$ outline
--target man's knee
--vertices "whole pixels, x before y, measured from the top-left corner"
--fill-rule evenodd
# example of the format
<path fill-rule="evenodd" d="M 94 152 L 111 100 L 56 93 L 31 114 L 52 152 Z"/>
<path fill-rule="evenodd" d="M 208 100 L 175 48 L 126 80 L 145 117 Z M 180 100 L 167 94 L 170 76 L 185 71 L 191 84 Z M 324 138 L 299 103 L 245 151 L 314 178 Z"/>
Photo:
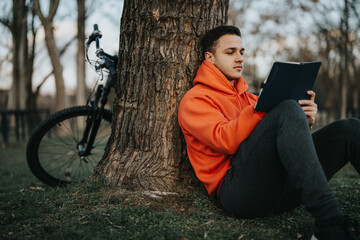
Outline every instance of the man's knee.
<path fill-rule="evenodd" d="M 343 122 L 346 122 L 346 125 L 351 129 L 355 129 L 359 130 L 360 126 L 360 120 L 357 118 L 348 118 L 343 120 L 345 121 Z"/>
<path fill-rule="evenodd" d="M 333 123 L 336 124 L 336 129 L 337 127 L 338 132 L 348 135 L 349 134 L 358 134 L 360 131 L 360 120 L 356 118 L 349 118 L 345 119 L 339 120 Z"/>
<path fill-rule="evenodd" d="M 285 100 L 275 107 L 273 110 L 275 110 L 283 112 L 302 112 L 301 106 L 299 105 L 297 101 L 293 100 Z"/>
<path fill-rule="evenodd" d="M 303 122 L 307 122 L 307 119 L 305 114 L 303 110 L 297 101 L 293 100 L 286 100 L 281 103 L 275 108 L 273 110 L 277 112 L 282 120 L 288 121 Z"/>

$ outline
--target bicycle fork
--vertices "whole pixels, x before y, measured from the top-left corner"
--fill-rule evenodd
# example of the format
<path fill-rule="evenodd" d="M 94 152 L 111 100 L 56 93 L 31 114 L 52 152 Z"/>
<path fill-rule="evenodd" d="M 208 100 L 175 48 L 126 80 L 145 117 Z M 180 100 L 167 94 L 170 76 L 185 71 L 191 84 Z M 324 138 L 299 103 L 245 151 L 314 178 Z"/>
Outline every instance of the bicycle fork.
<path fill-rule="evenodd" d="M 82 160 L 88 163 L 87 159 L 85 157 L 91 154 L 91 152 L 101 121 L 103 117 L 102 115 L 105 106 L 108 100 L 108 96 L 110 92 L 111 87 L 114 83 L 114 77 L 116 77 L 116 70 L 114 66 L 114 61 L 105 61 L 103 66 L 109 70 L 109 74 L 106 81 L 105 88 L 100 83 L 95 94 L 95 98 L 91 102 L 91 106 L 94 110 L 87 118 L 84 133 L 82 140 L 78 143 L 77 147 L 78 151 L 78 154 Z M 101 98 L 100 108 L 98 107 L 98 103 Z M 106 55 L 103 55 L 103 58 L 108 59 Z M 86 148 L 83 147 L 87 142 Z"/>
<path fill-rule="evenodd" d="M 101 84 L 100 84 L 95 95 L 95 100 L 94 98 L 91 102 L 91 107 L 95 110 L 91 112 L 90 112 L 88 116 L 87 115 L 85 130 L 84 128 L 84 133 L 82 138 L 77 145 L 78 154 L 83 161 L 87 163 L 89 163 L 85 156 L 89 156 L 94 146 L 93 145 L 100 125 L 102 118 L 102 112 L 106 103 L 107 99 L 106 100 L 102 99 L 100 110 L 98 107 L 98 102 L 100 98 L 104 93 L 106 91 Z M 85 145 L 86 143 L 86 147 L 84 147 Z"/>

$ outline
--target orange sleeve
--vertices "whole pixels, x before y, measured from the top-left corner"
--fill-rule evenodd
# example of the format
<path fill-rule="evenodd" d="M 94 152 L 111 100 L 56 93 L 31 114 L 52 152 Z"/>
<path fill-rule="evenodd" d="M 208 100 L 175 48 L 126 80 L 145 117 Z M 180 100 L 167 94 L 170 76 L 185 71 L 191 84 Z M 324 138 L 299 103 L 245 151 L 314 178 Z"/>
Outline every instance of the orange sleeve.
<path fill-rule="evenodd" d="M 184 134 L 190 134 L 204 144 L 224 154 L 231 155 L 235 153 L 240 143 L 248 137 L 255 127 L 263 117 L 265 113 L 255 111 L 253 106 L 248 106 L 242 109 L 238 117 L 231 120 L 226 119 L 219 108 L 209 99 L 196 97 L 194 98 L 189 98 L 186 102 L 186 104 L 180 104 L 179 113 L 179 123 L 183 130 Z"/>

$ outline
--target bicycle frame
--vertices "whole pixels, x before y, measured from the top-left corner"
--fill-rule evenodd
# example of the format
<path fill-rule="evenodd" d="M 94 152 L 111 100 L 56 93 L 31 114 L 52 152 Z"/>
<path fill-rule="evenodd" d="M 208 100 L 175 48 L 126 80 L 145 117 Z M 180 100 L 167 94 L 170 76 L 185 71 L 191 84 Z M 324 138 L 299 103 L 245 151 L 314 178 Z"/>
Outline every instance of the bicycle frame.
<path fill-rule="evenodd" d="M 88 48 L 92 41 L 96 41 L 96 54 L 101 60 L 100 64 L 95 67 L 97 69 L 95 70 L 105 68 L 109 70 L 109 74 L 105 82 L 105 87 L 101 83 L 97 88 L 97 90 L 95 94 L 95 98 L 91 99 L 87 104 L 91 103 L 90 104 L 94 111 L 90 113 L 86 120 L 86 124 L 83 136 L 77 145 L 78 153 L 82 160 L 87 161 L 85 157 L 91 154 L 91 152 L 101 121 L 103 117 L 102 114 L 104 110 L 105 106 L 108 101 L 108 96 L 114 84 L 115 79 L 117 75 L 117 64 L 118 56 L 116 55 L 113 56 L 106 53 L 100 48 L 99 44 L 99 40 L 102 36 L 100 31 L 98 29 L 97 24 L 95 24 L 93 33 L 89 37 L 89 39 L 86 44 L 86 57 Z M 87 144 L 85 149 L 84 146 L 85 144 Z M 100 107 L 98 106 L 100 101 Z"/>

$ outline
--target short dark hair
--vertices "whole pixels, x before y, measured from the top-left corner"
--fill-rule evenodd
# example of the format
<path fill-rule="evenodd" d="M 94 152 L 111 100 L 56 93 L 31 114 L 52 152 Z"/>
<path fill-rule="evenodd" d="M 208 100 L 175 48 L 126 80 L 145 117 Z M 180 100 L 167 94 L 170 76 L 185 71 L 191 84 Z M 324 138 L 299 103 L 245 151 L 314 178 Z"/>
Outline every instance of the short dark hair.
<path fill-rule="evenodd" d="M 226 25 L 222 25 L 214 28 L 210 30 L 202 37 L 201 41 L 202 53 L 202 57 L 204 57 L 205 53 L 208 52 L 214 53 L 215 52 L 215 48 L 217 44 L 218 39 L 224 35 L 228 34 L 232 35 L 236 35 L 240 37 L 241 37 L 241 33 L 239 28 L 235 26 Z"/>

